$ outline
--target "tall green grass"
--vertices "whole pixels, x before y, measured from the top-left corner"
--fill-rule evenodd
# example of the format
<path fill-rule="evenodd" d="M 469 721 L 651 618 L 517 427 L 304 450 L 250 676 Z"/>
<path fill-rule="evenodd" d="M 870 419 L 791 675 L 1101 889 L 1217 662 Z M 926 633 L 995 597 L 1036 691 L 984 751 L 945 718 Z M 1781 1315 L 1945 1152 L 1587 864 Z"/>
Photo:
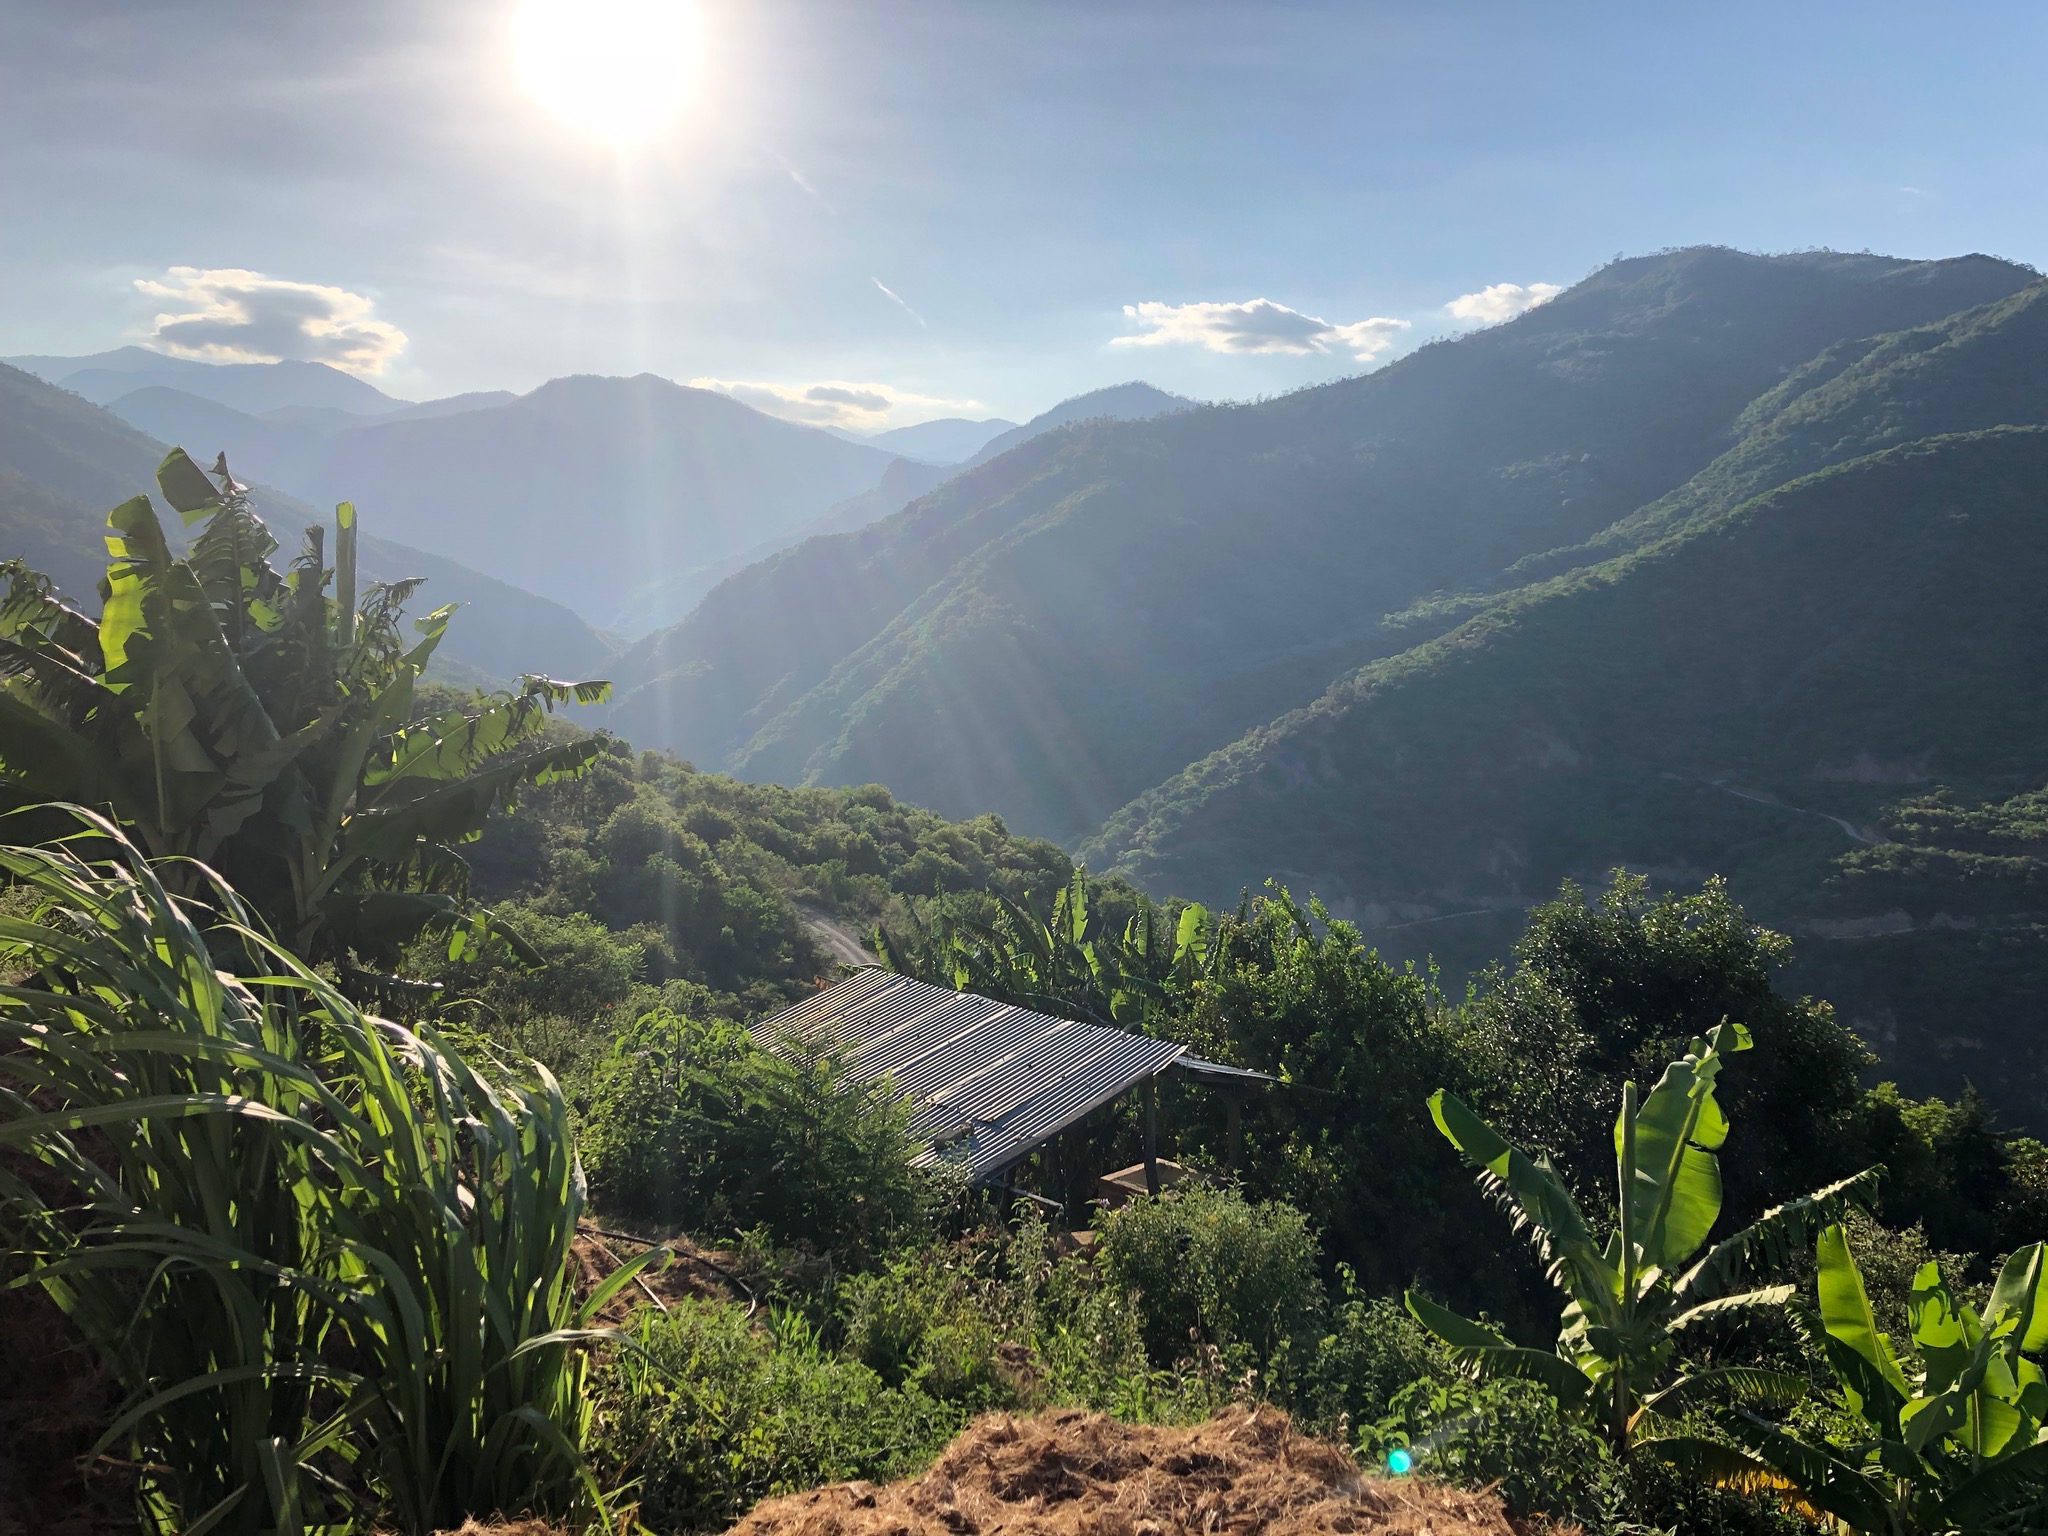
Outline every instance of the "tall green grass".
<path fill-rule="evenodd" d="M 537 1512 L 605 1520 L 608 1502 L 586 1467 L 588 1346 L 608 1333 L 589 1324 L 631 1269 L 579 1304 L 571 1290 L 570 1245 L 585 1196 L 562 1093 L 550 1075 L 463 1053 L 429 1028 L 412 1032 L 366 1014 L 259 931 L 233 892 L 202 871 L 203 900 L 177 899 L 113 824 L 77 809 L 78 831 L 42 846 L 0 846 L 0 872 L 17 890 L 0 916 L 0 1142 L 43 1167 L 0 1173 L 0 1221 L 31 1263 L 20 1283 L 44 1286 L 126 1389 L 125 1405 L 99 1446 L 137 1464 L 145 1524 L 162 1532 L 298 1532 L 375 1523 L 409 1533 L 454 1527 L 470 1514 Z"/>

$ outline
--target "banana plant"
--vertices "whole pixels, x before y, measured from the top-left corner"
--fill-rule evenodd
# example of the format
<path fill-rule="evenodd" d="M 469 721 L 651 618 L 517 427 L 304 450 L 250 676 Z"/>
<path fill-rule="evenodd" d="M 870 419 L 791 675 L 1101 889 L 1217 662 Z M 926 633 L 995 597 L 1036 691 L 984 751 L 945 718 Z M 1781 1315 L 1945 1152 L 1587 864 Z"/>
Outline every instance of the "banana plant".
<path fill-rule="evenodd" d="M 2048 1269 L 2040 1241 L 2021 1248 L 2005 1260 L 1982 1313 L 1955 1296 L 1931 1261 L 1917 1271 L 1908 1303 L 1913 1342 L 1921 1364 L 1911 1376 L 1876 1321 L 1843 1227 L 1830 1224 L 1817 1236 L 1819 1343 L 1840 1385 L 1841 1403 L 1859 1430 L 1847 1443 L 1821 1442 L 1741 1408 L 1723 1426 L 1742 1449 L 1695 1441 L 1673 1441 L 1671 1458 L 1730 1486 L 1771 1489 L 1800 1511 L 1863 1532 L 1918 1536 L 1922 1533 L 2048 1529 L 2048 1379 L 2034 1357 L 2048 1347 Z"/>
<path fill-rule="evenodd" d="M 936 903 L 922 914 L 912 911 L 906 933 L 899 937 L 880 930 L 876 939 L 886 965 L 920 979 L 1037 1010 L 1112 1024 L 1120 974 L 1109 943 L 1095 930 L 1084 875 L 1078 870 L 1054 896 L 1049 912 L 1043 914 L 1029 895 L 1018 901 L 992 891 L 979 900 L 979 910 L 970 912 L 949 903 Z"/>
<path fill-rule="evenodd" d="M 326 566 L 324 529 L 309 529 L 303 551 L 285 572 L 270 564 L 278 546 L 221 459 L 210 476 L 175 448 L 157 469 L 158 490 L 189 526 L 205 520 L 185 554 L 174 554 L 148 497 L 133 498 L 109 514 L 109 557 L 97 619 L 57 597 L 48 581 L 15 561 L 0 568 L 0 799 L 22 804 L 68 798 L 108 809 L 150 855 L 217 867 L 296 951 L 307 958 L 385 957 L 425 926 L 465 924 L 467 869 L 456 848 L 478 834 L 492 806 L 521 785 L 583 771 L 601 751 L 599 739 L 546 740 L 547 717 L 561 703 L 601 701 L 609 685 L 524 676 L 513 691 L 416 721 L 416 688 L 455 611 L 444 605 L 414 622 L 417 639 L 407 642 L 399 625 L 417 580 L 356 588 L 357 520 L 351 503 L 337 507 L 334 567 Z"/>
<path fill-rule="evenodd" d="M 875 929 L 872 945 L 887 967 L 934 984 L 992 997 L 1021 1006 L 1114 1027 L 1139 1027 L 1175 1010 L 1210 966 L 1214 928 L 1208 909 L 1192 904 L 1181 908 L 1169 934 L 1159 908 L 1146 904 L 1117 931 L 1103 922 L 1091 908 L 1085 872 L 1076 870 L 1044 913 L 1028 894 L 1019 901 L 994 892 L 971 898 L 972 910 L 945 898 L 907 911 L 898 931 Z"/>
<path fill-rule="evenodd" d="M 1728 1391 L 1775 1402 L 1789 1389 L 1774 1373 L 1728 1365 L 1672 1379 L 1674 1362 L 1693 1330 L 1746 1309 L 1781 1306 L 1795 1293 L 1789 1284 L 1738 1288 L 1747 1269 L 1784 1261 L 1814 1227 L 1836 1220 L 1845 1205 L 1871 1189 L 1878 1171 L 1874 1168 L 1777 1207 L 1734 1235 L 1707 1245 L 1723 1203 L 1717 1151 L 1730 1131 L 1714 1092 L 1725 1056 L 1750 1047 L 1742 1025 L 1724 1022 L 1672 1063 L 1640 1105 L 1634 1083 L 1625 1084 L 1615 1129 L 1617 1222 L 1603 1244 L 1547 1157 L 1533 1157 L 1509 1144 L 1458 1098 L 1441 1089 L 1428 1101 L 1437 1126 L 1477 1169 L 1480 1185 L 1527 1231 L 1564 1301 L 1560 1333 L 1553 1351 L 1524 1347 L 1411 1291 L 1407 1308 L 1476 1374 L 1527 1377 L 1547 1387 L 1562 1403 L 1590 1414 L 1621 1457 L 1680 1412 Z"/>

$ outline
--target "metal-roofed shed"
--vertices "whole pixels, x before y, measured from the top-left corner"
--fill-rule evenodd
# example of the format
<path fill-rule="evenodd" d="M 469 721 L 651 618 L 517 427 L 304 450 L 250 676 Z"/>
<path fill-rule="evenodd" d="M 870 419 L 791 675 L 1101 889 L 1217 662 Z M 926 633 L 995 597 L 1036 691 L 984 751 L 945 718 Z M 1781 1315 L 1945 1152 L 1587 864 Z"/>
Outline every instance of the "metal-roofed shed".
<path fill-rule="evenodd" d="M 1056 1017 L 878 970 L 864 969 L 755 1024 L 753 1033 L 766 1045 L 785 1035 L 824 1035 L 846 1051 L 849 1067 L 866 1080 L 886 1079 L 913 1105 L 909 1131 L 926 1145 L 919 1164 L 957 1163 L 976 1181 L 992 1178 L 1097 1108 L 1182 1061 L 1188 1048 L 1177 1043 Z"/>

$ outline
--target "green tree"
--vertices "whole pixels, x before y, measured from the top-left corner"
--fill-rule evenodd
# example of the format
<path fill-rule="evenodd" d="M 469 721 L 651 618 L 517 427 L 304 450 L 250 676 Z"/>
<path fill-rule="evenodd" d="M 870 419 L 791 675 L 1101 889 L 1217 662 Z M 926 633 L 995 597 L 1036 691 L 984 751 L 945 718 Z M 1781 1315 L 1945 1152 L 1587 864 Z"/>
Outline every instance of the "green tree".
<path fill-rule="evenodd" d="M 1829 1220 L 1876 1181 L 1874 1168 L 1776 1208 L 1746 1228 L 1707 1247 L 1723 1203 L 1718 1157 L 1730 1127 L 1715 1095 L 1725 1053 L 1750 1047 L 1743 1026 L 1724 1022 L 1669 1066 L 1639 1106 L 1634 1083 L 1625 1083 L 1614 1129 L 1616 1225 L 1603 1245 L 1548 1157 L 1532 1158 L 1506 1141 L 1456 1097 L 1440 1089 L 1429 1102 L 1438 1127 L 1478 1170 L 1480 1184 L 1525 1227 L 1566 1303 L 1555 1352 L 1525 1348 L 1410 1291 L 1408 1307 L 1478 1373 L 1535 1378 L 1566 1404 L 1584 1406 L 1621 1456 L 1659 1421 L 1717 1387 L 1759 1391 L 1777 1387 L 1777 1379 L 1743 1367 L 1722 1367 L 1666 1382 L 1689 1330 L 1742 1309 L 1780 1305 L 1792 1296 L 1791 1286 L 1732 1289 L 1751 1263 L 1781 1257 L 1802 1240 L 1809 1223 Z"/>
<path fill-rule="evenodd" d="M 1271 1074 L 1278 1084 L 1237 1090 L 1243 1127 L 1238 1172 L 1248 1195 L 1294 1204 L 1320 1225 L 1332 1259 L 1352 1265 L 1365 1291 L 1389 1294 L 1422 1274 L 1470 1284 L 1483 1265 L 1468 1224 L 1451 1215 L 1462 1175 L 1455 1157 L 1432 1136 L 1423 1100 L 1432 1085 L 1467 1082 L 1444 1007 L 1429 974 L 1389 965 L 1364 943 L 1355 925 L 1334 918 L 1318 899 L 1302 903 L 1277 887 L 1213 916 L 1198 937 L 1199 963 L 1186 954 L 1184 978 L 1172 982 L 1172 1034 L 1217 1060 Z M 1227 1121 L 1195 1096 L 1215 1097 L 1215 1089 L 1168 1084 L 1162 1118 L 1183 1136 L 1199 1135 L 1212 1153 L 1227 1153 Z M 1498 1292 L 1490 1278 L 1480 1283 L 1489 1298 Z"/>
<path fill-rule="evenodd" d="M 1791 954 L 1788 938 L 1753 924 L 1718 877 L 1691 894 L 1652 895 L 1644 877 L 1617 870 L 1609 886 L 1591 901 L 1569 883 L 1556 900 L 1533 909 L 1510 969 L 1494 971 L 1464 1015 L 1465 1042 L 1488 1114 L 1509 1138 L 1544 1147 L 1581 1200 L 1595 1198 L 1611 1163 L 1609 1108 L 1627 1077 L 1645 1077 L 1724 1018 L 1742 1020 L 1756 1047 L 1739 1080 L 1727 1088 L 1728 1112 L 1747 1127 L 1742 1145 L 1724 1166 L 1729 1206 L 1739 1216 L 1749 1216 L 1800 1191 L 1865 1165 L 1851 1129 L 1867 1052 L 1824 1002 L 1784 996 L 1772 984 Z"/>
<path fill-rule="evenodd" d="M 1182 910 L 1175 949 L 1162 955 L 1156 933 L 1160 911 L 1145 900 L 1120 928 L 1095 912 L 1087 874 L 1076 868 L 1043 912 L 1030 892 L 1014 898 L 992 890 L 971 900 L 933 903 L 923 911 L 908 906 L 899 932 L 878 928 L 875 943 L 888 967 L 931 983 L 994 998 L 1023 1007 L 1113 1027 L 1135 1025 L 1169 1004 L 1166 985 L 1198 950 L 1205 913 L 1197 906 Z"/>
<path fill-rule="evenodd" d="M 220 869 L 299 955 L 320 958 L 355 951 L 387 962 L 406 937 L 464 914 L 467 869 L 456 847 L 476 835 L 493 805 L 518 786 L 582 771 L 599 751 L 596 738 L 550 740 L 545 726 L 557 704 L 602 700 L 609 685 L 524 677 L 514 691 L 415 720 L 415 689 L 454 611 L 443 606 L 416 622 L 419 638 L 408 646 L 400 636 L 401 613 L 417 582 L 374 585 L 358 599 L 354 507 L 338 506 L 335 567 L 326 566 L 323 530 L 309 529 L 301 556 L 283 573 L 269 563 L 278 546 L 221 462 L 218 486 L 178 449 L 158 467 L 159 490 L 188 522 L 206 521 L 184 556 L 173 554 L 147 496 L 115 508 L 98 620 L 56 598 L 47 581 L 17 563 L 0 568 L 0 795 L 18 805 L 68 798 L 109 808 L 153 857 L 184 857 Z M 198 875 L 170 867 L 165 877 L 199 887 Z"/>
<path fill-rule="evenodd" d="M 1102 1226 L 1100 1263 L 1106 1281 L 1138 1295 L 1147 1357 L 1163 1366 L 1213 1347 L 1235 1372 L 1252 1365 L 1264 1371 L 1289 1342 L 1306 1349 L 1315 1339 L 1311 1329 L 1326 1319 L 1319 1246 L 1303 1214 L 1282 1202 L 1251 1203 L 1234 1191 L 1194 1187 L 1155 1198 L 1139 1198 L 1108 1216 Z"/>

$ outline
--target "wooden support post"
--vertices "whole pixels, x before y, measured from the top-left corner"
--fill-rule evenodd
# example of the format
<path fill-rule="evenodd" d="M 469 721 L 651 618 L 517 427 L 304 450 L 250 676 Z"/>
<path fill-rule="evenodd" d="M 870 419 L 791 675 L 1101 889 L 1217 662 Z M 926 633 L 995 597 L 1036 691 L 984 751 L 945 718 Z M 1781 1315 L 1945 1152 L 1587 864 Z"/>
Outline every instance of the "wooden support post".
<path fill-rule="evenodd" d="M 1237 1172 L 1242 1153 L 1242 1102 L 1235 1092 L 1226 1090 L 1223 1095 L 1226 1113 L 1225 1172 L 1233 1174 Z"/>
<path fill-rule="evenodd" d="M 1144 1164 L 1147 1193 L 1155 1198 L 1160 1192 L 1160 1183 L 1157 1152 L 1157 1078 L 1147 1078 L 1144 1089 Z"/>

